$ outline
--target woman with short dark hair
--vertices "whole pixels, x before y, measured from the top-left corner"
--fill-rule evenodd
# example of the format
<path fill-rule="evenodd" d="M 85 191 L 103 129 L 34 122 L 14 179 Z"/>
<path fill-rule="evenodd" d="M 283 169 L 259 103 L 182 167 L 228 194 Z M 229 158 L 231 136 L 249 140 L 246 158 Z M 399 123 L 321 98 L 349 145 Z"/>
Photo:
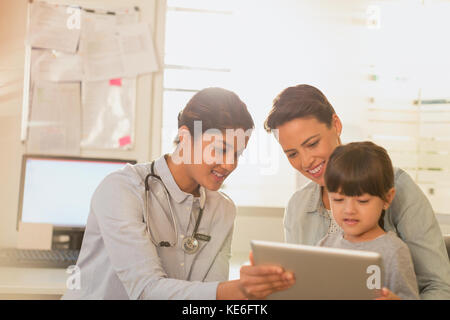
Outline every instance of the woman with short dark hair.
<path fill-rule="evenodd" d="M 325 186 L 324 176 L 330 155 L 341 142 L 342 123 L 324 94 L 313 86 L 302 84 L 285 89 L 274 99 L 273 106 L 265 122 L 265 127 L 268 132 L 273 132 L 292 166 L 311 181 L 292 195 L 285 212 L 284 223 L 286 241 L 292 243 L 314 245 L 328 233 L 337 232 L 339 228 L 331 215 L 328 192 Z M 407 173 L 401 169 L 395 167 L 394 172 L 395 189 L 397 193 L 383 220 L 385 230 L 395 232 L 408 246 L 411 252 L 420 292 L 421 299 L 450 299 L 450 264 L 441 232 L 432 208 L 427 198 Z"/>

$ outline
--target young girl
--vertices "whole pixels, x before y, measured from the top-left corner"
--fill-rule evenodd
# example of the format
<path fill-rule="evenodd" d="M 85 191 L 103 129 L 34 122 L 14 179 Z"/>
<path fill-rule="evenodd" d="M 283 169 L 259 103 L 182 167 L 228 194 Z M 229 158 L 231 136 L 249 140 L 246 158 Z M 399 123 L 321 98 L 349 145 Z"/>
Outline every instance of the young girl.
<path fill-rule="evenodd" d="M 383 297 L 389 296 L 391 292 L 403 299 L 419 299 L 418 288 L 411 256 L 407 245 L 391 231 L 385 232 L 383 228 L 383 223 L 385 211 L 391 203 L 395 195 L 394 182 L 394 173 L 391 161 L 385 149 L 370 142 L 356 142 L 338 146 L 330 156 L 325 176 L 325 182 L 329 197 L 333 217 L 337 225 L 342 229 L 337 232 L 328 234 L 317 244 L 321 246 L 378 252 L 382 255 L 384 271 Z"/>
<path fill-rule="evenodd" d="M 149 163 L 129 165 L 109 175 L 100 183 L 91 200 L 91 208 L 77 265 L 80 271 L 81 287 L 66 291 L 63 299 L 242 299 L 263 296 L 290 286 L 294 282 L 292 275 L 278 267 L 265 266 L 258 267 L 242 266 L 240 280 L 228 281 L 229 260 L 236 208 L 233 202 L 226 196 L 218 191 L 223 182 L 236 168 L 239 156 L 247 146 L 248 136 L 239 136 L 255 126 L 245 105 L 235 93 L 219 88 L 207 88 L 195 94 L 178 116 L 178 133 L 176 150 Z M 227 130 L 236 130 L 237 135 L 226 135 Z M 255 275 L 267 275 L 268 278 L 260 279 Z"/>

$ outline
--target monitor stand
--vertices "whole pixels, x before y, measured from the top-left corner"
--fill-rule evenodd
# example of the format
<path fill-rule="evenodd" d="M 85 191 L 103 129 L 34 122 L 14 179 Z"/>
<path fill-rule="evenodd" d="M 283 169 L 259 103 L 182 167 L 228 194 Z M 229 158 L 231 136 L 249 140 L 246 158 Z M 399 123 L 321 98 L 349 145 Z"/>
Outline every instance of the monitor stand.
<path fill-rule="evenodd" d="M 84 229 L 53 229 L 52 245 L 52 249 L 61 249 L 80 250 L 84 234 Z"/>

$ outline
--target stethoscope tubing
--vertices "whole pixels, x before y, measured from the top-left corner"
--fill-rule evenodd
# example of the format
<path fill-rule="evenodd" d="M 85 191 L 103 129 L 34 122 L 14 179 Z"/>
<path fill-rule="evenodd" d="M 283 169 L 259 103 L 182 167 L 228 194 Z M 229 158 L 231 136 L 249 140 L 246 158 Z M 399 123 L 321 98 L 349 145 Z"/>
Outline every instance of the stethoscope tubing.
<path fill-rule="evenodd" d="M 151 167 L 151 172 L 144 178 L 145 192 L 144 206 L 145 206 L 144 220 L 146 224 L 146 228 L 151 240 L 155 246 L 160 247 L 167 247 L 176 246 L 178 238 L 178 230 L 173 211 L 170 201 L 169 196 L 167 189 L 162 181 L 161 177 L 155 174 L 154 173 L 154 162 L 152 162 Z M 155 178 L 163 187 L 163 191 L 165 194 L 169 208 L 171 216 L 173 226 L 175 233 L 175 240 L 172 244 L 168 241 L 163 241 L 157 242 L 153 234 L 151 226 L 148 226 L 151 224 L 150 219 L 148 212 L 148 201 L 150 188 L 148 182 L 149 178 Z"/>

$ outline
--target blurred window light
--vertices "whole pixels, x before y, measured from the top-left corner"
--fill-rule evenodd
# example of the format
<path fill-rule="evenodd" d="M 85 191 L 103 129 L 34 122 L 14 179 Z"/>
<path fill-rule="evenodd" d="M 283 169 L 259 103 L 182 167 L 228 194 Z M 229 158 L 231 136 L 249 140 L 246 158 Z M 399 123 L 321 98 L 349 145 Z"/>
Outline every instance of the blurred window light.
<path fill-rule="evenodd" d="M 375 5 L 369 5 L 367 8 L 366 15 L 367 19 L 366 20 L 367 27 L 370 29 L 379 29 L 381 26 L 381 9 L 379 6 Z"/>
<path fill-rule="evenodd" d="M 439 192 L 428 196 L 437 212 L 450 213 L 447 200 L 450 193 L 450 108 L 448 92 L 450 43 L 443 40 L 450 25 L 450 1 L 372 1 L 368 0 L 337 2 L 333 0 L 313 1 L 301 0 L 168 0 L 166 17 L 162 142 L 163 153 L 171 152 L 177 129 L 177 115 L 194 93 L 206 87 L 219 86 L 236 92 L 247 105 L 255 121 L 255 131 L 235 172 L 225 181 L 224 190 L 239 206 L 285 207 L 294 190 L 309 181 L 292 168 L 274 138 L 264 132 L 262 126 L 275 96 L 286 87 L 302 83 L 313 85 L 323 92 L 335 108 L 344 125 L 342 141 L 373 140 L 387 149 L 395 165 L 408 171 L 420 186 L 430 185 Z"/>
<path fill-rule="evenodd" d="M 296 175 L 280 150 L 277 142 L 272 136 L 263 131 L 262 123 L 270 107 L 270 102 L 277 93 L 278 87 L 264 96 L 262 85 L 258 84 L 259 88 L 253 87 L 242 75 L 252 74 L 250 81 L 256 83 L 261 80 L 261 73 L 247 70 L 249 56 L 257 57 L 260 49 L 256 47 L 250 53 L 248 44 L 251 40 L 246 33 L 240 31 L 248 29 L 249 22 L 246 16 L 241 13 L 237 14 L 237 8 L 243 6 L 237 1 L 210 0 L 204 1 L 199 0 L 181 1 L 168 0 L 166 16 L 162 137 L 162 150 L 165 154 L 174 150 L 174 139 L 177 133 L 177 115 L 195 93 L 204 88 L 215 86 L 235 91 L 247 105 L 255 123 L 255 130 L 235 172 L 224 182 L 223 191 L 231 197 L 238 206 L 285 207 L 290 195 L 294 192 L 296 185 Z M 263 109 L 260 101 L 264 101 Z"/>

